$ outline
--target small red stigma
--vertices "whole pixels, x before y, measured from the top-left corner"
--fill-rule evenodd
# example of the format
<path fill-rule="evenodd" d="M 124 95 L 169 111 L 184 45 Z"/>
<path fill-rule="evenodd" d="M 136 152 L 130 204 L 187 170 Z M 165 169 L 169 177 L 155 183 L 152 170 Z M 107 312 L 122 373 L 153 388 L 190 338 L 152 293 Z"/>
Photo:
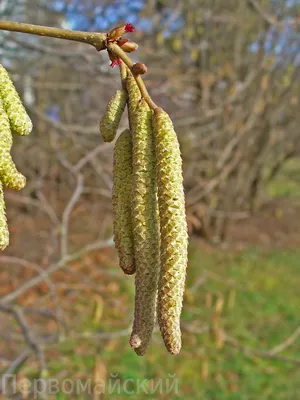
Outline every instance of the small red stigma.
<path fill-rule="evenodd" d="M 125 32 L 127 33 L 134 32 L 135 30 L 135 28 L 133 24 L 129 23 L 128 22 L 125 26 Z"/>
<path fill-rule="evenodd" d="M 114 68 L 113 67 L 121 65 L 122 61 L 119 57 L 118 59 L 113 60 L 110 65 L 110 67 Z"/>

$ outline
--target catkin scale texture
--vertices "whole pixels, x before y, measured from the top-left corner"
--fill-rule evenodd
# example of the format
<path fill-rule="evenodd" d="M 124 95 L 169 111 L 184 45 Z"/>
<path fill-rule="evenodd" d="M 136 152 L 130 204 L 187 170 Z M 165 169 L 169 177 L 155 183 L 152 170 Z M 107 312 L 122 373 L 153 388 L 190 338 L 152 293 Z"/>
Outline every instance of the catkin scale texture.
<path fill-rule="evenodd" d="M 141 99 L 141 96 L 140 91 L 134 78 L 132 75 L 128 75 L 126 82 L 126 85 L 129 98 L 128 97 L 129 114 L 130 124 L 133 126 L 135 122 L 135 116 L 138 104 Z"/>
<path fill-rule="evenodd" d="M 23 188 L 26 184 L 26 179 L 16 168 L 11 156 L 10 151 L 12 144 L 12 136 L 10 127 L 10 123 L 3 104 L 2 100 L 0 99 L 0 157 L 0 179 L 4 185 L 14 189 L 19 190 Z"/>
<path fill-rule="evenodd" d="M 173 354 L 178 354 L 181 348 L 180 318 L 184 291 L 187 262 L 187 248 L 188 242 L 187 227 L 185 211 L 185 201 L 183 188 L 182 167 L 182 163 L 179 145 L 176 134 L 174 130 L 172 122 L 168 114 L 161 110 L 155 112 L 153 118 L 153 122 L 156 156 L 156 167 L 158 191 L 158 200 L 160 220 L 161 248 L 161 269 L 158 290 L 158 321 L 164 342 L 169 352 Z"/>
<path fill-rule="evenodd" d="M 9 151 L 2 149 L 0 143 L 0 178 L 3 184 L 6 186 L 16 190 L 20 190 L 25 187 L 26 183 L 26 178 L 17 170 L 9 152 Z"/>
<path fill-rule="evenodd" d="M 11 80 L 5 68 L 0 64 L 0 96 L 3 102 L 4 108 L 8 116 L 13 133 L 21 135 L 27 135 L 31 132 L 32 128 L 32 123 L 25 109 L 12 81 Z"/>
<path fill-rule="evenodd" d="M 138 355 L 143 355 L 149 346 L 156 318 L 156 305 L 158 278 L 160 265 L 159 250 L 159 227 L 157 207 L 157 193 L 155 167 L 155 159 L 154 144 L 152 130 L 152 113 L 144 100 L 141 100 L 138 105 L 135 114 L 132 132 L 133 150 L 133 177 L 132 210 L 136 269 L 135 284 L 136 291 L 135 298 L 135 311 L 133 328 L 130 340 L 130 344 L 135 350 Z"/>
<path fill-rule="evenodd" d="M 110 101 L 107 107 L 106 112 L 100 122 L 100 130 L 102 137 L 105 142 L 109 142 L 113 141 L 116 135 L 119 124 L 126 105 L 127 97 L 126 91 L 122 90 L 117 90 Z"/>
<path fill-rule="evenodd" d="M 115 144 L 114 153 L 113 184 L 112 200 L 114 219 L 114 241 L 119 254 L 120 266 L 125 273 L 130 275 L 135 273 L 134 253 L 132 219 L 132 208 L 131 204 L 132 190 L 132 143 L 130 131 L 127 129 L 121 133 Z"/>
<path fill-rule="evenodd" d="M 2 251 L 8 246 L 9 242 L 9 234 L 5 210 L 5 204 L 3 192 L 3 187 L 1 181 L 0 184 L 0 250 Z"/>
<path fill-rule="evenodd" d="M 13 141 L 10 125 L 10 123 L 6 112 L 4 108 L 3 102 L 0 97 L 0 140 L 1 148 L 10 151 L 11 147 L 12 147 Z"/>

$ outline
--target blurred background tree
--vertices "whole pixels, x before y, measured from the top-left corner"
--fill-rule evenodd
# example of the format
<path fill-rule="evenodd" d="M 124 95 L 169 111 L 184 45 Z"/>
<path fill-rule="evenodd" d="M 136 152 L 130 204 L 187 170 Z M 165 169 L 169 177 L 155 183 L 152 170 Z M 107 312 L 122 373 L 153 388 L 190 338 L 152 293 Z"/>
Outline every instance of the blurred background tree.
<path fill-rule="evenodd" d="M 300 59 L 299 0 L 184 0 L 117 1 L 102 0 L 1 0 L 0 18 L 86 31 L 106 31 L 123 22 L 135 23 L 137 30 L 133 39 L 141 48 L 132 56 L 149 67 L 145 80 L 154 99 L 172 115 L 180 141 L 183 155 L 188 218 L 191 236 L 200 236 L 210 243 L 235 242 L 253 229 L 253 221 L 260 221 L 252 236 L 262 237 L 262 245 L 270 244 L 261 231 L 275 221 L 263 218 L 270 199 L 269 189 L 292 159 L 298 164 L 300 145 L 299 94 L 300 90 L 299 69 Z M 92 359 L 97 351 L 105 360 L 107 346 L 118 347 L 112 337 L 127 336 L 131 318 L 131 283 L 121 283 L 115 253 L 110 250 L 112 227 L 111 206 L 112 146 L 101 142 L 98 125 L 109 98 L 119 84 L 118 70 L 110 68 L 107 55 L 81 44 L 0 31 L 0 56 L 16 84 L 34 123 L 34 132 L 26 140 L 17 137 L 13 157 L 28 179 L 27 187 L 18 195 L 7 190 L 7 208 L 11 231 L 11 245 L 6 254 L 0 257 L 3 287 L 1 304 L 21 304 L 29 322 L 35 321 L 34 330 L 41 347 L 33 348 L 40 370 L 55 370 L 53 352 L 62 360 L 64 349 L 54 347 L 61 335 L 73 348 L 76 338 L 84 344 L 82 330 L 88 329 L 92 338 L 100 341 L 96 348 L 83 347 Z M 232 352 L 220 353 L 223 341 L 234 348 L 244 348 L 228 334 L 221 337 L 220 308 L 225 299 L 227 314 L 224 318 L 226 330 L 243 320 L 243 328 L 236 332 L 239 337 L 248 339 L 260 329 L 256 327 L 248 334 L 247 327 L 255 324 L 255 312 L 239 310 L 232 316 L 235 293 L 242 286 L 241 303 L 250 308 L 256 297 L 248 297 L 247 275 L 235 276 L 236 270 L 228 267 L 236 264 L 256 278 L 251 266 L 264 264 L 269 274 L 278 267 L 278 282 L 282 281 L 284 273 L 273 259 L 266 261 L 258 256 L 223 254 L 219 249 L 199 256 L 203 260 L 202 269 L 198 267 L 198 250 L 190 250 L 196 257 L 192 261 L 183 326 L 187 343 L 185 371 L 194 368 L 208 385 L 206 394 L 212 399 L 251 398 L 256 389 L 261 396 L 261 384 L 246 385 L 249 397 L 229 397 L 243 387 L 238 370 L 244 375 L 248 365 L 244 358 L 236 369 L 227 371 L 224 365 Z M 13 318 L 4 320 L 1 337 L 7 348 L 3 351 L 4 369 L 26 349 L 9 338 L 15 330 L 13 309 L 5 310 Z M 291 211 L 288 222 L 283 218 L 279 236 L 286 244 L 299 243 L 299 232 L 288 234 L 299 217 L 299 209 L 288 204 L 283 207 Z M 271 347 L 285 338 L 271 330 L 257 344 L 263 348 Z M 56 292 L 42 278 L 27 289 L 27 284 L 45 269 L 55 272 L 53 280 Z M 259 315 L 262 322 L 278 312 L 268 294 L 273 282 L 266 281 L 266 305 L 270 301 L 270 315 Z M 150 365 L 160 362 L 152 353 L 142 367 L 156 374 Z M 191 385 L 182 398 L 194 398 L 199 391 Z M 285 211 L 276 204 L 274 213 L 277 225 Z M 260 310 L 260 274 L 254 288 Z M 239 283 L 223 287 L 218 280 L 236 279 Z M 290 320 L 283 317 L 278 323 L 282 333 Z M 281 262 L 296 266 L 298 254 Z M 210 330 L 217 345 L 201 337 Z M 190 362 L 194 347 L 198 347 L 197 364 Z M 180 374 L 179 362 L 170 361 L 169 367 Z M 299 392 L 290 392 L 278 398 L 297 398 Z M 126 352 L 127 365 L 137 365 Z M 103 301 L 110 311 L 102 318 Z M 39 369 L 32 361 L 26 372 Z M 286 287 L 293 288 L 290 283 L 277 295 L 284 298 Z M 127 337 L 120 345 L 121 355 L 126 345 Z M 210 276 L 205 267 L 215 270 Z M 277 367 L 263 364 L 262 369 Z M 291 322 L 289 331 L 297 327 Z M 69 366 L 76 369 L 77 361 Z M 213 389 L 215 381 L 220 390 Z"/>

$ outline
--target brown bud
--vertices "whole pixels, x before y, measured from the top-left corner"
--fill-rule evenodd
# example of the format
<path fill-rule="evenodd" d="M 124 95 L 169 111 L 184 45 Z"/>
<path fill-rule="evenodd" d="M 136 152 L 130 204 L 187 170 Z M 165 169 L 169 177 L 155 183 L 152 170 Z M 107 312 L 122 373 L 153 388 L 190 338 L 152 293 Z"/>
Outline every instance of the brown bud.
<path fill-rule="evenodd" d="M 117 44 L 121 47 L 127 42 L 130 40 L 126 38 L 119 38 L 121 39 L 117 40 Z"/>
<path fill-rule="evenodd" d="M 135 52 L 133 51 L 137 50 L 138 46 L 135 42 L 127 41 L 123 44 L 119 46 L 123 49 L 122 50 L 128 53 Z"/>
<path fill-rule="evenodd" d="M 147 66 L 145 64 L 139 63 L 137 63 L 133 65 L 132 69 L 131 69 L 133 74 L 136 75 L 141 75 L 146 73 L 147 71 Z"/>

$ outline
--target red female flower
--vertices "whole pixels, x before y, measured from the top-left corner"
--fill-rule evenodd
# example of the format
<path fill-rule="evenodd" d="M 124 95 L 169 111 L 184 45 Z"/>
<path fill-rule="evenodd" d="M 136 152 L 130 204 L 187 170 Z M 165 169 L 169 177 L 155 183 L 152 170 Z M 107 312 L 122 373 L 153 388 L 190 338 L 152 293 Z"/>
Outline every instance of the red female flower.
<path fill-rule="evenodd" d="M 125 24 L 127 25 L 120 26 L 115 28 L 111 31 L 109 32 L 108 37 L 109 39 L 114 40 L 118 40 L 126 33 L 130 33 L 135 31 L 135 27 L 130 23 Z"/>
<path fill-rule="evenodd" d="M 122 61 L 120 58 L 116 58 L 118 59 L 113 60 L 110 65 L 110 67 L 114 68 L 113 67 L 121 65 Z"/>
<path fill-rule="evenodd" d="M 135 28 L 133 24 L 129 23 L 128 22 L 125 26 L 125 31 L 126 33 L 130 33 L 135 31 Z"/>

